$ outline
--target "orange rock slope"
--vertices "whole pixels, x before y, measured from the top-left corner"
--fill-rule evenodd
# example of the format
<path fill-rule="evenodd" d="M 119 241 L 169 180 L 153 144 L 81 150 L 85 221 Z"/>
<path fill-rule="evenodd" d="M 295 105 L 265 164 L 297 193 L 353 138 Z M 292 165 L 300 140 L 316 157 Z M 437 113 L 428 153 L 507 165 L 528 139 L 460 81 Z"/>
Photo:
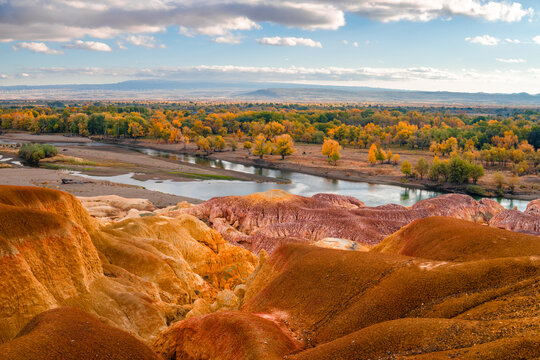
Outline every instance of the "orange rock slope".
<path fill-rule="evenodd" d="M 246 250 L 230 245 L 220 235 L 192 216 L 183 215 L 175 219 L 158 216 L 131 219 L 100 226 L 71 194 L 34 187 L 0 186 L 0 299 L 0 343 L 13 338 L 32 317 L 46 310 L 61 306 L 73 306 L 94 315 L 112 325 L 118 326 L 144 339 L 152 339 L 158 331 L 172 321 L 183 318 L 191 309 L 194 302 L 200 298 L 212 303 L 221 289 L 232 289 L 245 281 L 257 263 L 256 257 Z"/>
<path fill-rule="evenodd" d="M 397 205 L 388 205 L 370 208 L 354 198 L 327 194 L 319 194 L 310 198 L 294 195 L 278 190 L 246 196 L 232 196 L 212 199 L 202 204 L 183 210 L 207 221 L 231 243 L 240 245 L 256 253 L 263 249 L 271 252 L 284 243 L 313 243 L 326 238 L 337 238 L 349 240 L 368 246 L 375 245 L 389 235 L 416 219 L 432 216 L 449 216 L 461 219 L 486 223 L 493 215 L 504 210 L 502 206 L 492 200 L 484 199 L 477 201 L 466 195 L 451 194 L 421 201 L 409 208 Z"/>
<path fill-rule="evenodd" d="M 0 360 L 69 360 L 92 359 L 125 360 L 159 360 L 158 356 L 149 347 L 126 332 L 98 321 L 97 319 L 75 308 L 60 308 L 44 312 L 32 319 L 20 332 L 15 339 L 0 345 Z"/>
<path fill-rule="evenodd" d="M 276 358 L 299 359 L 445 359 L 532 359 L 540 356 L 540 263 L 538 238 L 451 218 L 419 219 L 369 252 L 344 251 L 299 244 L 288 244 L 280 247 L 258 269 L 249 283 L 240 312 L 228 314 L 227 322 L 242 322 L 242 329 L 233 334 L 223 333 L 224 339 L 216 340 L 216 335 L 207 329 L 222 328 L 223 314 L 211 314 L 175 323 L 157 338 L 153 348 L 166 359 L 194 359 L 221 358 L 210 354 L 230 354 L 227 359 L 240 359 L 247 351 L 253 359 L 266 359 L 259 354 L 264 350 Z M 281 341 L 268 351 L 266 342 L 253 343 L 248 340 L 252 332 L 262 339 L 294 339 L 295 344 L 285 347 Z M 243 321 L 253 316 L 271 319 L 282 332 L 281 336 L 275 333 L 276 327 L 262 330 L 256 321 Z M 196 352 L 191 339 L 196 339 L 198 346 Z M 431 229 L 434 225 L 444 226 L 441 230 Z M 236 340 L 241 334 L 246 342 Z M 471 246 L 471 251 L 466 250 L 467 241 Z M 403 256 L 402 251 L 415 256 Z"/>

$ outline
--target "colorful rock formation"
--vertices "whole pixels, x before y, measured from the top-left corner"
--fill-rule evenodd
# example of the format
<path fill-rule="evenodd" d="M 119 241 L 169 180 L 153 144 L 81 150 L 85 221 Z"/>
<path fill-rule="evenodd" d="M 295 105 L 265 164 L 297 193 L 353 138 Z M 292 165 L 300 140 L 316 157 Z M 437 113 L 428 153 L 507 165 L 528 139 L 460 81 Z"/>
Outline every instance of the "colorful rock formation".
<path fill-rule="evenodd" d="M 227 323 L 237 323 L 236 328 L 223 328 L 223 314 L 212 314 L 179 322 L 158 337 L 153 347 L 166 359 L 241 359 L 249 351 L 250 359 L 264 359 L 263 350 L 274 358 L 299 359 L 381 359 L 407 358 L 418 359 L 476 358 L 503 359 L 537 358 L 540 354 L 540 260 L 538 256 L 538 238 L 490 228 L 486 226 L 448 218 L 420 219 L 382 243 L 379 249 L 369 252 L 335 250 L 300 244 L 288 244 L 280 247 L 260 266 L 249 283 L 240 312 L 227 313 Z M 249 338 L 253 332 L 260 339 L 294 339 L 296 345 L 289 348 L 278 345 L 269 350 L 264 342 L 252 343 Z M 256 322 L 244 320 L 255 317 L 270 319 L 277 325 L 269 329 L 262 329 Z M 441 223 L 448 219 L 450 224 L 439 231 L 428 228 Z M 471 244 L 473 250 L 462 254 L 466 240 Z M 398 255 L 403 251 L 426 257 L 422 258 Z M 484 230 L 491 231 L 490 236 L 477 236 Z M 226 334 L 216 341 L 216 331 Z M 215 354 L 228 354 L 224 358 Z"/>
<path fill-rule="evenodd" d="M 0 342 L 12 339 L 30 319 L 43 311 L 61 306 L 74 306 L 96 316 L 111 325 L 118 326 L 141 338 L 150 340 L 160 330 L 176 319 L 182 319 L 191 309 L 192 303 L 199 298 L 212 303 L 221 289 L 232 289 L 245 281 L 256 266 L 257 258 L 248 251 L 229 244 L 216 232 L 191 215 L 183 215 L 175 219 L 159 216 L 141 217 L 111 224 L 101 225 L 87 213 L 76 198 L 67 193 L 35 187 L 20 187 L 0 186 L 0 283 L 5 285 L 0 288 Z"/>
<path fill-rule="evenodd" d="M 410 208 L 397 205 L 388 205 L 370 208 L 354 198 L 327 194 L 319 194 L 310 198 L 292 195 L 280 190 L 273 190 L 263 193 L 254 194 L 247 196 L 232 196 L 212 199 L 204 203 L 185 210 L 187 212 L 207 221 L 231 243 L 240 245 L 257 254 L 261 249 L 271 252 L 284 243 L 313 243 L 326 238 L 337 238 L 353 241 L 363 245 L 372 246 L 377 244 L 389 235 L 416 219 L 432 216 L 449 216 L 461 219 L 485 223 L 494 215 L 505 209 L 493 200 L 484 199 L 478 202 L 466 195 L 451 194 L 421 201 Z"/>

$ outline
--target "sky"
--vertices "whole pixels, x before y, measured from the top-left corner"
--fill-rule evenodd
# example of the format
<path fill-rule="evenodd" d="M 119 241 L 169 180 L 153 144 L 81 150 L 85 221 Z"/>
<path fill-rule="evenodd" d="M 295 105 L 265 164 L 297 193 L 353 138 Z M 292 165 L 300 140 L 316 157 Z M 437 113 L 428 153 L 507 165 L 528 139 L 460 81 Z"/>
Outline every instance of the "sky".
<path fill-rule="evenodd" d="M 540 93 L 540 0 L 504 1 L 492 0 L 254 0 L 0 0 L 0 86 L 21 85 L 109 83 L 140 79 L 156 79 L 213 82 L 270 82 L 351 86 L 364 86 L 414 90 L 513 93 L 517 92 Z"/>

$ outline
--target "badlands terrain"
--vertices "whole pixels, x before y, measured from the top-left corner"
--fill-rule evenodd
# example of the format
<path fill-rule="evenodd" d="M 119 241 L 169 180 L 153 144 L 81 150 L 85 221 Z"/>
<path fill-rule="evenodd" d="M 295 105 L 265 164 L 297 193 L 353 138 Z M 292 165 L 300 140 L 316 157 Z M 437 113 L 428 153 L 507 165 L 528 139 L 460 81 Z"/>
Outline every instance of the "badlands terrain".
<path fill-rule="evenodd" d="M 159 209 L 147 199 L 128 199 L 113 195 L 77 198 L 69 193 L 51 189 L 2 185 L 0 189 L 0 359 L 434 359 L 532 359 L 540 357 L 540 199 L 531 202 L 525 211 L 506 210 L 495 201 L 454 194 L 423 200 L 410 207 L 395 205 L 366 207 L 360 199 L 328 194 L 303 197 L 280 191 L 217 198 L 195 205 L 185 202 Z"/>

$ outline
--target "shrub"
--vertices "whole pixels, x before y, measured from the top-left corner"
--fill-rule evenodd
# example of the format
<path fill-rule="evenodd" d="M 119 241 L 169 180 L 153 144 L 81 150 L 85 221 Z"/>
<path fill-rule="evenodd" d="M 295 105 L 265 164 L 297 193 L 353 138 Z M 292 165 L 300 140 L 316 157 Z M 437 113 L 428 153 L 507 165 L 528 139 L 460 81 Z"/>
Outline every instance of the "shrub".
<path fill-rule="evenodd" d="M 469 195 L 476 196 L 485 196 L 487 195 L 485 190 L 481 187 L 477 185 L 468 185 L 466 189 L 466 191 Z"/>
<path fill-rule="evenodd" d="M 24 161 L 32 166 L 38 166 L 40 160 L 46 158 L 55 156 L 59 153 L 55 146 L 48 144 L 24 144 L 19 151 L 19 156 L 21 156 Z"/>
<path fill-rule="evenodd" d="M 412 164 L 408 161 L 407 160 L 403 162 L 401 166 L 401 170 L 404 175 L 408 177 L 411 176 L 412 172 Z"/>

